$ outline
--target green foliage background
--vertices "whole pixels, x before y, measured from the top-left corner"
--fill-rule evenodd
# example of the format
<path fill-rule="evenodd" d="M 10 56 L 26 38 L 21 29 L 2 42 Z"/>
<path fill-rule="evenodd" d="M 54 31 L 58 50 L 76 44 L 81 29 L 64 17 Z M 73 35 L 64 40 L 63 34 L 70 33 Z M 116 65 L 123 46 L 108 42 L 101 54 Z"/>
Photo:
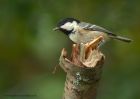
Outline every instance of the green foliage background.
<path fill-rule="evenodd" d="M 116 34 L 123 35 L 129 37 L 133 39 L 132 43 L 128 44 L 118 41 L 112 40 L 104 45 L 102 48 L 103 53 L 106 55 L 106 62 L 104 67 L 101 81 L 97 99 L 140 99 L 140 43 L 139 45 L 140 39 L 140 0 L 0 0 L 0 99 L 61 99 L 63 92 L 64 83 L 65 79 L 65 74 L 59 67 L 54 75 L 52 72 L 55 67 L 59 62 L 59 58 L 61 50 L 64 46 L 70 53 L 72 43 L 63 33 L 51 31 L 59 20 L 68 17 L 73 17 L 81 20 L 99 25 L 105 27 L 110 30 L 115 32 Z"/>

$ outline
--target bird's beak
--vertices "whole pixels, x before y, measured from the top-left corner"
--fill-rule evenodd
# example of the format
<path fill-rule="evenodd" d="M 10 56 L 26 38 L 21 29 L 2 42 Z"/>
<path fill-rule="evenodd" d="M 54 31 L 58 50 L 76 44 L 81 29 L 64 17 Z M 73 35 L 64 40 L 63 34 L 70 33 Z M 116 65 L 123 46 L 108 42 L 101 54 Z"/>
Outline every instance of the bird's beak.
<path fill-rule="evenodd" d="M 55 27 L 54 29 L 53 27 L 53 31 L 59 30 L 60 28 L 59 27 Z"/>

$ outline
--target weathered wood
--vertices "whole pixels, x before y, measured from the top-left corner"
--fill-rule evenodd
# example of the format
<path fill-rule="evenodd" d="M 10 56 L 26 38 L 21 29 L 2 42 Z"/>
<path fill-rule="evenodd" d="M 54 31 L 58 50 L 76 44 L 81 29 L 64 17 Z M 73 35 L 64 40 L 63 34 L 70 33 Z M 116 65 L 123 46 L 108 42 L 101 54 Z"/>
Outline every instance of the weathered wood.
<path fill-rule="evenodd" d="M 64 94 L 63 99 L 95 99 L 96 97 L 97 90 L 99 81 L 101 77 L 102 67 L 103 67 L 104 59 L 105 59 L 103 54 L 99 51 L 98 46 L 101 41 L 102 41 L 102 37 L 100 37 L 87 44 L 82 44 L 78 45 L 74 44 L 72 48 L 72 52 L 71 59 L 68 59 L 67 57 L 67 53 L 65 49 L 63 49 L 60 58 L 60 65 L 63 70 L 67 73 L 65 85 Z"/>

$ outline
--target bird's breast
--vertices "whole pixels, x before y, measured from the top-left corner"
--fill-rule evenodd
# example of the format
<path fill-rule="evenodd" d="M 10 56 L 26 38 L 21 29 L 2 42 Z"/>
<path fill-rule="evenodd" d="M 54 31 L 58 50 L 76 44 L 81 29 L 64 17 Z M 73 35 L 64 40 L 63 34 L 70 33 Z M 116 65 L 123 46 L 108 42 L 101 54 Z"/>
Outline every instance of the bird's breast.
<path fill-rule="evenodd" d="M 108 38 L 107 34 L 102 32 L 96 31 L 83 30 L 79 30 L 81 31 L 78 31 L 69 35 L 69 38 L 74 42 L 80 44 L 81 43 L 85 43 L 89 42 L 98 37 L 101 36 L 103 37 L 105 41 L 108 39 Z"/>

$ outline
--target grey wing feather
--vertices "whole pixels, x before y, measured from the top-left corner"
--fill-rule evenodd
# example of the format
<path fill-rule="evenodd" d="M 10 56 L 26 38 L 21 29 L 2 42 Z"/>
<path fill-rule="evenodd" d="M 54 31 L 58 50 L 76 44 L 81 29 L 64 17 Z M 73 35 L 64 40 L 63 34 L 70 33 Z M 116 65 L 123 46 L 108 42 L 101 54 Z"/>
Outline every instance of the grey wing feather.
<path fill-rule="evenodd" d="M 94 31 L 98 31 L 106 33 L 112 36 L 116 36 L 116 34 L 114 34 L 111 32 L 102 27 L 92 24 L 84 22 L 80 22 L 79 25 L 81 27 L 84 29 Z"/>

